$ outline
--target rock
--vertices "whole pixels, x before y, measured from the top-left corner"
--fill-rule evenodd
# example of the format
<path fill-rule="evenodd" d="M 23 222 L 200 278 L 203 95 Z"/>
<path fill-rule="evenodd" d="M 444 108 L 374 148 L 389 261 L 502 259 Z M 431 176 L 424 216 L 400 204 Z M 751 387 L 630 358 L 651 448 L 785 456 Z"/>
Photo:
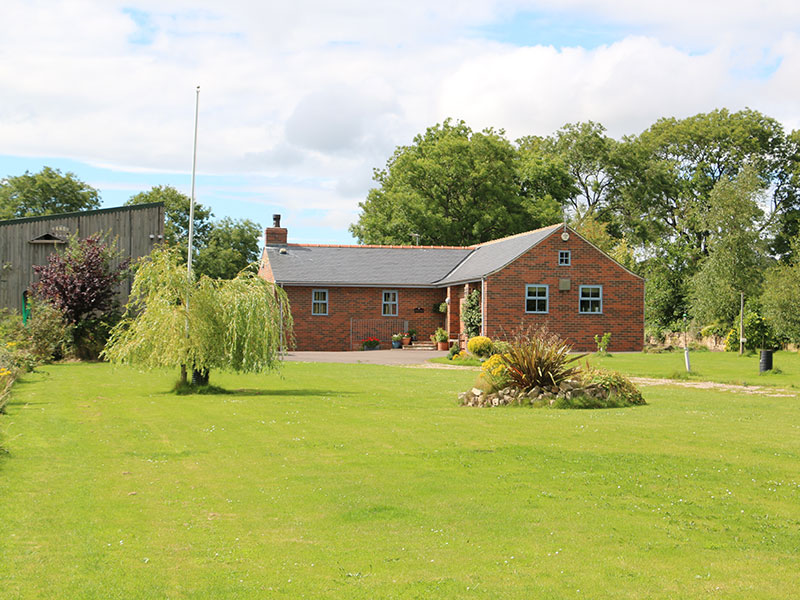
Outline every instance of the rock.
<path fill-rule="evenodd" d="M 483 396 L 484 392 L 478 388 L 473 387 L 471 391 L 474 396 L 479 397 Z"/>

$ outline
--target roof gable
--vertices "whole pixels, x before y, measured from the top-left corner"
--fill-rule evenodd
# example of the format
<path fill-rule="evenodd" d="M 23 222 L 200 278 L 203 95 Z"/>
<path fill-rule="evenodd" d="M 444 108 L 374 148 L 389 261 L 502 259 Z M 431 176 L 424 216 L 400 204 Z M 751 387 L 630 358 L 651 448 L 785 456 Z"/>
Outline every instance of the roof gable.
<path fill-rule="evenodd" d="M 478 280 L 503 268 L 563 226 L 562 224 L 558 224 L 484 243 L 477 246 L 467 258 L 438 282 L 439 285 L 450 285 Z"/>

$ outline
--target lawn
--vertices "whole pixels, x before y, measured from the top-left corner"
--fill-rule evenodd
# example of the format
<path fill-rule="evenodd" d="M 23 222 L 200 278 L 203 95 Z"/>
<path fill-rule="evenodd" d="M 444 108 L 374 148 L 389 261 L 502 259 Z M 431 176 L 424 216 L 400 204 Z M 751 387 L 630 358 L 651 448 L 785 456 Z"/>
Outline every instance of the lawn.
<path fill-rule="evenodd" d="M 2 598 L 621 598 L 788 598 L 800 595 L 800 424 L 799 399 L 664 387 L 646 387 L 647 407 L 599 411 L 561 411 L 523 408 L 469 409 L 456 406 L 455 395 L 473 382 L 474 372 L 361 365 L 289 364 L 280 375 L 238 377 L 212 373 L 212 383 L 234 391 L 226 395 L 176 396 L 169 393 L 175 373 L 143 373 L 101 364 L 52 365 L 17 383 L 7 415 L 0 418 L 0 553 Z"/>
<path fill-rule="evenodd" d="M 773 357 L 774 369 L 763 373 L 759 373 L 759 354 L 747 354 L 741 357 L 736 353 L 699 351 L 692 351 L 690 355 L 691 373 L 686 372 L 683 352 L 651 353 L 613 353 L 603 356 L 589 353 L 586 358 L 590 364 L 606 369 L 617 371 L 629 376 L 675 379 L 694 381 L 711 381 L 734 384 L 792 388 L 800 387 L 800 354 L 791 352 L 776 352 Z M 471 367 L 479 366 L 481 362 L 473 357 L 454 362 L 445 357 L 431 359 L 432 363 Z"/>

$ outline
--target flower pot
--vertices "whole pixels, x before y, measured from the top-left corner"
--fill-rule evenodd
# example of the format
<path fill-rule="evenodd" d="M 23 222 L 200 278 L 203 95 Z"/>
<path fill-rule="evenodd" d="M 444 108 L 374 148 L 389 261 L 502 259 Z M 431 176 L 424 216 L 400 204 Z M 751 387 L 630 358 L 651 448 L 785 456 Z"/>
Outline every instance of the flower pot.
<path fill-rule="evenodd" d="M 411 344 L 411 338 L 410 336 L 408 337 L 403 337 L 402 340 L 402 344 L 403 346 L 407 346 Z"/>
<path fill-rule="evenodd" d="M 392 340 L 392 348 L 394 349 L 398 349 L 402 348 L 402 340 Z"/>
<path fill-rule="evenodd" d="M 442 351 L 448 351 L 449 347 L 448 343 L 447 341 L 441 342 L 443 341 L 439 341 L 438 343 L 437 341 L 437 350 Z"/>

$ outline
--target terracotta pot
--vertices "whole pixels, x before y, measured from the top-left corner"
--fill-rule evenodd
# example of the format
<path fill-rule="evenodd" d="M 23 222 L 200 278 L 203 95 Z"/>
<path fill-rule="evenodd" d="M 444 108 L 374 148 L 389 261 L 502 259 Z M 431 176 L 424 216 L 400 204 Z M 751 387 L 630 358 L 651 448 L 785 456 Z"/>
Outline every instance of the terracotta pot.
<path fill-rule="evenodd" d="M 406 346 L 407 346 L 411 344 L 411 337 L 403 337 L 402 340 L 403 345 Z"/>
<path fill-rule="evenodd" d="M 449 349 L 449 345 L 447 341 L 443 341 L 445 342 L 437 342 L 437 350 L 442 351 L 446 351 Z"/>

